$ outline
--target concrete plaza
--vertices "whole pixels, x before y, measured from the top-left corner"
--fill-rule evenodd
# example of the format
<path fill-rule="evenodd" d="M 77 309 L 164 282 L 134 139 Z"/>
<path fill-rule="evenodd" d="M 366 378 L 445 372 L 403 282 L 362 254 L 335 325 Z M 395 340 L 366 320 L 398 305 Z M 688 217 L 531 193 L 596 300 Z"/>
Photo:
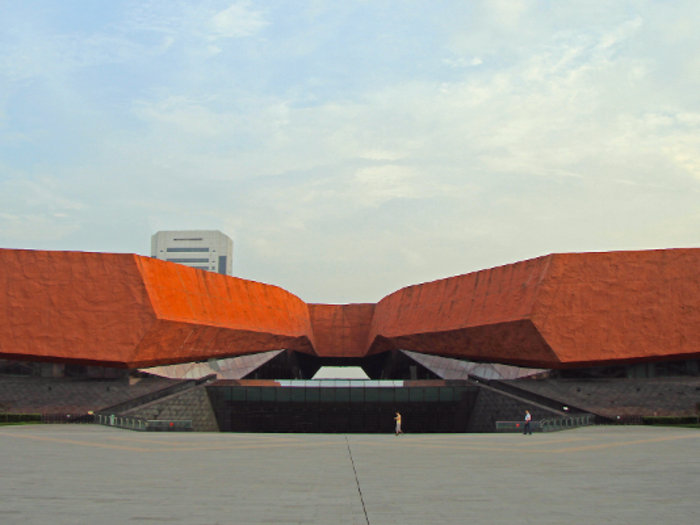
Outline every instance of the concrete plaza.
<path fill-rule="evenodd" d="M 163 433 L 141 433 L 97 426 L 38 425 L 0 428 L 0 521 L 3 525 L 168 523 L 199 524 L 512 524 L 654 524 L 663 523 L 688 524 L 700 522 L 700 430 L 644 427 L 591 427 L 557 433 L 526 436 L 514 434 L 335 435 Z"/>

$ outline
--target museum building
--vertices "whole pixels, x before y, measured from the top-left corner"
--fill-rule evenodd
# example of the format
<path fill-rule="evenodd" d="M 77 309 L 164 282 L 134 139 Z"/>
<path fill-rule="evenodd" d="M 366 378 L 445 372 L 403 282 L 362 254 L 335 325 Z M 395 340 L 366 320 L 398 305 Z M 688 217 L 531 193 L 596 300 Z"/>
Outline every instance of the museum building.
<path fill-rule="evenodd" d="M 589 410 L 583 397 L 578 405 L 545 390 L 564 381 L 638 380 L 680 376 L 697 382 L 700 353 L 700 248 L 616 252 L 556 254 L 403 288 L 374 304 L 309 304 L 278 287 L 139 255 L 2 249 L 0 258 L 0 369 L 27 363 L 58 366 L 79 376 L 82 370 L 127 370 L 193 381 L 211 424 L 223 431 L 386 431 L 391 413 L 402 410 L 421 432 L 488 431 L 496 419 L 516 417 L 527 405 L 546 418 Z M 360 366 L 367 374 L 369 381 L 323 382 L 310 380 L 322 366 Z M 688 383 L 687 411 L 693 410 L 693 384 Z"/>

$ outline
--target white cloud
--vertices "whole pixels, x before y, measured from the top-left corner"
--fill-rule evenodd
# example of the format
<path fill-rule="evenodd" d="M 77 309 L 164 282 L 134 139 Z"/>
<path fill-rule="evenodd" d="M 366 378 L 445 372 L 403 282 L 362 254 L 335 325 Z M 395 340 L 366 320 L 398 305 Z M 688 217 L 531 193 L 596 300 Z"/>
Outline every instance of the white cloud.
<path fill-rule="evenodd" d="M 126 30 L 166 35 L 165 43 L 167 48 L 177 41 L 185 42 L 189 47 L 203 45 L 210 53 L 220 46 L 212 46 L 206 43 L 219 39 L 244 37 L 254 35 L 269 25 L 264 12 L 254 8 L 249 0 L 245 0 L 222 7 L 227 4 L 219 0 L 205 0 L 200 2 L 151 0 L 151 1 L 134 3 L 129 13 L 125 26 Z"/>
<path fill-rule="evenodd" d="M 4 181 L 0 180 L 0 228 L 3 238 L 16 242 L 57 241 L 80 229 L 79 215 L 84 211 L 85 207 L 82 203 L 64 196 L 57 181 L 53 179 L 45 178 L 37 181 L 31 181 L 19 179 Z"/>
<path fill-rule="evenodd" d="M 403 153 L 396 151 L 370 149 L 365 151 L 360 151 L 358 154 L 359 157 L 371 160 L 382 161 L 395 161 L 400 159 L 403 155 Z"/>
<path fill-rule="evenodd" d="M 664 149 L 676 165 L 700 181 L 700 137 L 700 129 L 697 129 L 694 136 L 689 136 L 679 137 L 671 141 L 667 141 L 668 145 L 664 147 Z"/>
<path fill-rule="evenodd" d="M 63 217 L 38 214 L 34 215 L 28 214 L 16 215 L 4 213 L 0 213 L 0 229 L 3 233 L 3 239 L 15 246 L 26 247 L 29 243 L 51 241 L 59 241 L 68 235 L 77 232 L 80 228 L 80 224 L 74 221 L 67 223 L 62 221 Z"/>
<path fill-rule="evenodd" d="M 50 35 L 38 34 L 34 28 L 26 28 L 26 34 L 15 33 L 17 37 L 13 44 L 6 47 L 0 55 L 0 75 L 4 75 L 13 82 L 34 77 L 58 77 L 77 70 L 102 65 L 123 63 L 143 56 L 146 51 L 141 45 L 122 36 L 97 33 L 88 35 L 80 34 L 54 34 Z"/>
<path fill-rule="evenodd" d="M 500 24 L 510 27 L 516 27 L 521 25 L 524 17 L 528 11 L 536 2 L 529 0 L 491 0 L 486 3 L 486 8 L 493 20 Z"/>
<path fill-rule="evenodd" d="M 277 284 L 315 301 L 374 300 L 402 285 L 557 251 L 651 247 L 697 243 L 700 227 L 696 212 L 700 177 L 698 81 L 697 35 L 678 19 L 700 21 L 698 7 L 682 2 L 674 8 L 641 1 L 623 8 L 606 1 L 449 3 L 422 11 L 419 4 L 398 3 L 390 18 L 373 2 L 317 5 L 313 13 L 282 3 L 265 3 L 265 10 L 247 1 L 138 1 L 123 22 L 61 33 L 36 26 L 0 41 L 6 74 L 2 82 L 0 162 L 0 239 L 25 239 L 34 248 L 50 242 L 31 229 L 44 229 L 60 241 L 50 246 L 147 252 L 152 230 L 176 228 L 219 228 L 235 237 L 237 273 Z M 46 88 L 32 77 L 52 78 Z"/>
<path fill-rule="evenodd" d="M 442 59 L 442 62 L 447 65 L 455 68 L 474 67 L 483 64 L 482 59 L 478 57 L 468 58 L 464 57 L 460 57 L 455 59 L 450 59 L 446 58 Z"/>
<path fill-rule="evenodd" d="M 262 12 L 251 10 L 249 1 L 244 1 L 232 5 L 225 9 L 219 12 L 211 18 L 211 23 L 214 34 L 218 37 L 222 37 L 233 38 L 253 35 L 269 24 L 264 18 Z"/>
<path fill-rule="evenodd" d="M 141 101 L 134 105 L 134 112 L 140 118 L 152 124 L 156 125 L 158 130 L 165 133 L 181 133 L 207 138 L 220 136 L 226 132 L 235 120 L 234 116 L 213 111 L 204 103 L 190 100 L 184 97 L 172 96 L 156 102 Z"/>
<path fill-rule="evenodd" d="M 166 133 L 178 128 L 187 135 L 223 139 L 245 135 L 250 145 L 224 161 L 221 168 L 250 174 L 283 173 L 351 159 L 394 162 L 401 159 L 403 169 L 414 169 L 411 164 L 426 159 L 460 165 L 469 170 L 526 174 L 548 177 L 598 177 L 583 168 L 586 162 L 595 161 L 601 151 L 632 162 L 640 141 L 649 145 L 645 155 L 667 156 L 661 144 L 650 143 L 646 137 L 657 136 L 665 126 L 677 126 L 681 120 L 692 121 L 693 112 L 651 112 L 635 113 L 641 106 L 627 87 L 645 85 L 653 74 L 636 59 L 613 49 L 633 37 L 640 24 L 636 18 L 598 34 L 565 38 L 558 34 L 550 44 L 525 60 L 489 76 L 446 82 L 420 82 L 398 83 L 367 94 L 363 102 L 334 102 L 309 108 L 294 108 L 282 100 L 258 98 L 246 113 L 215 110 L 207 100 L 191 101 L 176 96 L 138 106 L 140 116 L 167 126 Z M 406 196 L 414 192 L 405 180 L 391 184 L 391 175 L 374 191 L 377 196 L 407 184 Z M 685 146 L 673 155 L 687 166 L 693 149 Z M 673 135 L 675 140 L 692 137 L 697 130 L 692 126 Z M 200 148 L 200 141 L 193 141 L 193 148 Z M 377 170 L 375 166 L 358 170 Z"/>
<path fill-rule="evenodd" d="M 414 169 L 391 164 L 368 167 L 359 169 L 355 174 L 353 181 L 354 189 L 361 203 L 372 206 L 376 206 L 393 199 L 414 199 L 427 196 L 429 181 Z"/>

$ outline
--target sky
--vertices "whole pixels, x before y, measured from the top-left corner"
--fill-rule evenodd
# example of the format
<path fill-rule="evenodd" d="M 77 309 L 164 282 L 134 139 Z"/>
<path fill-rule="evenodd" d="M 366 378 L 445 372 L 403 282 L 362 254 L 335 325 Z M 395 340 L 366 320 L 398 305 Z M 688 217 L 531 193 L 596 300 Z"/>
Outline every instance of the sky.
<path fill-rule="evenodd" d="M 358 366 L 341 367 L 323 366 L 317 372 L 312 379 L 320 380 L 327 379 L 355 379 L 368 380 L 369 378 L 362 368 Z"/>
<path fill-rule="evenodd" d="M 280 286 L 310 303 L 374 302 L 402 287 L 554 253 L 700 246 L 700 3 L 696 0 L 472 0 L 197 1 L 167 0 L 0 0 L 0 247 L 150 254 L 150 236 L 159 230 L 220 229 L 234 240 L 234 275 Z"/>

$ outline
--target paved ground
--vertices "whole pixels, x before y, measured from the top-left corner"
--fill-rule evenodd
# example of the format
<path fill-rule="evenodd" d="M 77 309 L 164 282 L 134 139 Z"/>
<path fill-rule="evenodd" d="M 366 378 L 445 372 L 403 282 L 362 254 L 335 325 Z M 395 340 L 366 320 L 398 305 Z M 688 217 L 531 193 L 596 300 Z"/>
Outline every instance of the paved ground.
<path fill-rule="evenodd" d="M 0 521 L 3 525 L 168 523 L 199 524 L 507 524 L 660 524 L 694 524 L 700 522 L 700 430 L 641 427 L 594 427 L 528 437 L 518 434 L 404 435 L 312 435 L 230 434 L 168 434 L 142 433 L 96 426 L 41 425 L 0 428 Z"/>

